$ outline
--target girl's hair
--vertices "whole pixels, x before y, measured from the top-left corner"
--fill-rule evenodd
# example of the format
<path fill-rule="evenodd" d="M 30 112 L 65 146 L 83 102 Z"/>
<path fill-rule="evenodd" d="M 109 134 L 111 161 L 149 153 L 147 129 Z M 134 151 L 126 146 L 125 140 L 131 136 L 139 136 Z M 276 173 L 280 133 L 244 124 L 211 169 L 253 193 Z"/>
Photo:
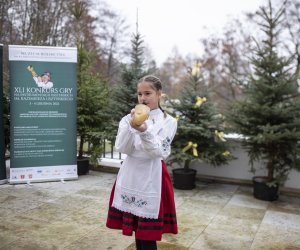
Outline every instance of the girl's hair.
<path fill-rule="evenodd" d="M 158 91 L 162 91 L 162 85 L 161 81 L 158 77 L 151 75 L 147 75 L 143 77 L 138 81 L 138 84 L 142 82 L 147 82 L 151 83 L 154 89 Z M 160 106 L 160 103 L 158 103 L 158 105 L 161 110 L 164 114 L 165 119 L 167 115 L 167 114 L 165 110 Z"/>

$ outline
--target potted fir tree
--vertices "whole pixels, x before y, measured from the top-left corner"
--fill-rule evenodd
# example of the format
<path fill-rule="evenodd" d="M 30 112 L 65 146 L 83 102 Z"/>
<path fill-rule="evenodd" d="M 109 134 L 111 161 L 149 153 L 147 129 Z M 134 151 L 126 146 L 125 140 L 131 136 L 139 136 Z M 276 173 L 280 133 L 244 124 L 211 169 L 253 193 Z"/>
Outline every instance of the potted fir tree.
<path fill-rule="evenodd" d="M 292 66 L 292 60 L 279 56 L 277 50 L 278 41 L 276 36 L 279 34 L 278 25 L 282 18 L 284 9 L 282 8 L 275 12 L 271 4 L 271 0 L 268 7 L 261 7 L 257 17 L 261 18 L 260 26 L 266 37 L 257 45 L 252 61 L 254 69 L 254 74 L 246 86 L 245 99 L 234 104 L 231 110 L 231 119 L 234 129 L 245 137 L 243 143 L 248 153 L 251 167 L 255 172 L 254 161 L 261 161 L 265 167 L 266 176 L 256 176 L 253 178 L 254 188 L 254 197 L 264 200 L 272 201 L 278 199 L 278 189 L 279 185 L 284 183 L 291 169 L 300 169 L 300 146 L 299 142 L 300 138 L 300 109 L 299 94 L 296 74 L 291 72 Z"/>
<path fill-rule="evenodd" d="M 114 86 L 112 90 L 112 98 L 110 98 L 110 102 L 109 106 L 110 110 L 110 116 L 112 120 L 107 126 L 106 132 L 106 136 L 113 141 L 117 133 L 119 123 L 122 117 L 129 113 L 132 108 L 137 104 L 137 94 L 136 89 L 138 80 L 152 71 L 145 68 L 144 62 L 144 45 L 143 47 L 144 42 L 140 33 L 138 31 L 132 35 L 131 44 L 131 62 L 128 64 L 123 66 L 120 83 Z"/>
<path fill-rule="evenodd" d="M 106 82 L 97 71 L 95 67 L 96 60 L 94 51 L 88 51 L 87 46 L 88 42 L 85 41 L 81 24 L 82 20 L 87 17 L 87 5 L 81 1 L 76 1 L 70 6 L 70 10 L 74 18 L 75 27 L 76 43 L 78 53 L 77 72 L 77 137 L 79 141 L 77 157 L 77 171 L 79 175 L 89 173 L 90 155 L 94 160 L 101 152 L 102 141 L 94 138 L 93 134 L 100 131 L 103 131 L 106 119 L 104 118 L 106 113 L 104 111 L 107 105 L 109 93 Z M 87 143 L 89 147 L 85 151 L 84 147 Z"/>
<path fill-rule="evenodd" d="M 181 166 L 172 170 L 173 176 L 174 187 L 180 189 L 193 189 L 195 185 L 196 170 L 190 168 L 190 164 L 194 161 L 202 161 L 217 166 L 228 163 L 232 156 L 228 149 L 228 145 L 224 137 L 224 116 L 218 113 L 216 108 L 210 100 L 209 92 L 204 82 L 200 69 L 199 62 L 189 73 L 184 89 L 180 98 L 176 101 L 170 101 L 173 115 L 177 117 L 178 121 L 178 127 L 177 132 L 172 143 L 172 153 L 168 161 L 171 165 L 175 163 Z"/>

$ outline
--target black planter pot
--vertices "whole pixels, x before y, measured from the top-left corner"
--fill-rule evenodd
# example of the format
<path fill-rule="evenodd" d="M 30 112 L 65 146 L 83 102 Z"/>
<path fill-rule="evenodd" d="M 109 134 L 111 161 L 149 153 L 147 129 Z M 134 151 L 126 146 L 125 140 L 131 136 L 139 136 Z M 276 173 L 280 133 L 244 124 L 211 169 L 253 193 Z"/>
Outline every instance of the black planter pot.
<path fill-rule="evenodd" d="M 267 185 L 268 180 L 267 177 L 262 176 L 258 176 L 253 178 L 253 186 L 254 192 L 253 190 L 254 197 L 260 200 L 269 201 L 274 201 L 278 199 L 278 192 L 279 188 L 278 184 L 275 186 L 271 186 Z"/>
<path fill-rule="evenodd" d="M 172 170 L 173 178 L 173 184 L 176 189 L 187 190 L 191 190 L 195 188 L 196 170 L 192 169 L 185 170 L 184 168 L 180 168 L 178 169 L 174 169 Z"/>
<path fill-rule="evenodd" d="M 77 159 L 77 174 L 80 175 L 84 175 L 88 173 L 89 171 L 89 158 L 84 158 L 80 159 Z"/>

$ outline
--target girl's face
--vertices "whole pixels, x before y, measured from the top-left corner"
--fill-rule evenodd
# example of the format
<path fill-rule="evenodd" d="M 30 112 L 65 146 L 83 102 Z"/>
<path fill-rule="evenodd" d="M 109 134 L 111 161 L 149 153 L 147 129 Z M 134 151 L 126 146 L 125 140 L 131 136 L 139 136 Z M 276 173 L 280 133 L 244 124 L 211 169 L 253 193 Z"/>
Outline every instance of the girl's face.
<path fill-rule="evenodd" d="M 138 98 L 138 102 L 141 104 L 145 104 L 151 109 L 149 110 L 157 109 L 159 106 L 159 102 L 161 95 L 161 90 L 156 90 L 152 83 L 144 81 L 144 82 L 139 83 L 137 87 Z"/>
<path fill-rule="evenodd" d="M 48 82 L 50 79 L 50 77 L 46 75 L 43 75 L 41 78 L 43 82 Z"/>

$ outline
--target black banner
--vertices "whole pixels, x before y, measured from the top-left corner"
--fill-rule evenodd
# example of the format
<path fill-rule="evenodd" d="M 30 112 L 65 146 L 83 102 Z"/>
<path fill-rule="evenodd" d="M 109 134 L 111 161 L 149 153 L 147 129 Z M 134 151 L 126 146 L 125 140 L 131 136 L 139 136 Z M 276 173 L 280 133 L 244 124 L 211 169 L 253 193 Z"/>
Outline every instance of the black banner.
<path fill-rule="evenodd" d="M 1 116 L 0 123 L 0 184 L 3 184 L 7 182 L 6 172 L 5 157 L 4 137 L 3 115 L 3 45 L 0 45 L 0 118 Z"/>

